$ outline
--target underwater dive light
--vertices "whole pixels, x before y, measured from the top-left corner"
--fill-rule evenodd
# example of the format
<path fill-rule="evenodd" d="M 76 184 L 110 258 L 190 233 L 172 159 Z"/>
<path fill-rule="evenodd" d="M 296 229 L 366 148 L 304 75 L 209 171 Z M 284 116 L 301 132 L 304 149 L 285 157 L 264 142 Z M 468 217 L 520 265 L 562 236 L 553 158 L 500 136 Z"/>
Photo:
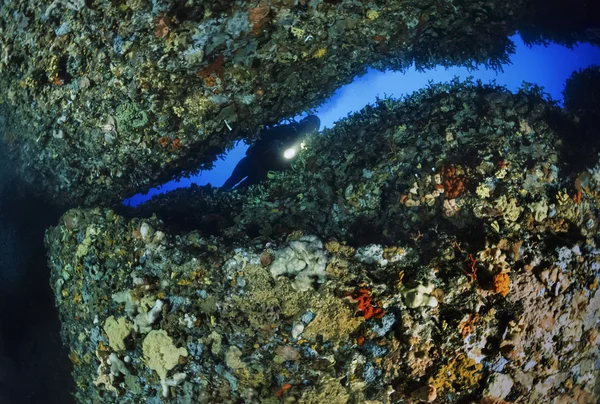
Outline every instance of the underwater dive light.
<path fill-rule="evenodd" d="M 295 157 L 297 153 L 296 148 L 294 147 L 292 147 L 285 150 L 283 156 L 287 159 L 291 159 Z"/>

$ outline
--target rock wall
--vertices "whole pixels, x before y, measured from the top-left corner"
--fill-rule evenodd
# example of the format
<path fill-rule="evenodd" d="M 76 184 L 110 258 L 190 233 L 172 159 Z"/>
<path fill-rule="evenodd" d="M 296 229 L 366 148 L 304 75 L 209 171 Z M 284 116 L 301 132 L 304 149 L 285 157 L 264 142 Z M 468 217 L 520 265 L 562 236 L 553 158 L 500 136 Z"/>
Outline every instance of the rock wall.
<path fill-rule="evenodd" d="M 597 246 L 600 165 L 578 172 L 568 162 L 564 139 L 577 128 L 577 119 L 546 99 L 538 87 L 526 87 L 514 95 L 500 87 L 457 82 L 429 87 L 401 101 L 386 99 L 338 123 L 335 128 L 311 139 L 291 169 L 247 190 L 223 193 L 207 188 L 186 189 L 160 198 L 133 214 L 100 208 L 69 210 L 46 235 L 51 280 L 61 315 L 63 340 L 70 346 L 79 402 L 234 402 L 371 403 L 454 402 L 595 403 L 599 397 L 600 251 Z"/>
<path fill-rule="evenodd" d="M 203 1 L 194 3 L 162 0 L 149 3 L 135 0 L 106 1 L 60 0 L 36 4 L 13 0 L 5 0 L 0 11 L 0 110 L 4 122 L 0 137 L 19 159 L 20 173 L 45 194 L 68 206 L 111 204 L 163 182 L 187 170 L 210 167 L 216 156 L 232 146 L 235 140 L 253 136 L 258 129 L 320 105 L 335 89 L 365 72 L 367 68 L 402 70 L 414 63 L 419 67 L 486 64 L 497 69 L 514 47 L 508 37 L 517 31 L 520 16 L 528 9 L 525 0 L 495 1 L 431 1 L 427 0 L 363 2 L 351 0 L 269 1 Z"/>

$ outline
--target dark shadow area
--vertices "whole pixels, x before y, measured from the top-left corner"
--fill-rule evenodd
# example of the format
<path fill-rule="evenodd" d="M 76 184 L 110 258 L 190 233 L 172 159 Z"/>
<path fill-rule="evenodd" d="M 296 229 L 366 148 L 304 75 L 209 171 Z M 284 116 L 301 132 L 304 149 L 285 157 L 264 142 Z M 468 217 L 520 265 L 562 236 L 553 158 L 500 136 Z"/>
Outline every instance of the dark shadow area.
<path fill-rule="evenodd" d="M 553 41 L 559 44 L 571 47 L 578 42 L 586 42 L 597 45 L 600 43 L 600 20 L 598 16 L 600 12 L 600 2 L 593 0 L 575 0 L 566 2 L 562 0 L 535 0 L 530 2 L 529 6 L 520 23 L 519 32 L 526 44 L 547 44 Z"/>
<path fill-rule="evenodd" d="M 72 403 L 74 387 L 70 373 L 72 367 L 68 357 L 69 352 L 62 344 L 59 333 L 60 323 L 49 281 L 49 273 L 43 240 L 45 228 L 56 224 L 61 214 L 60 210 L 37 197 L 18 180 L 12 171 L 11 163 L 0 150 L 0 259 L 0 404 L 48 403 Z"/>
<path fill-rule="evenodd" d="M 598 123 L 600 119 L 600 66 L 593 65 L 585 69 L 575 71 L 567 81 L 563 94 L 564 98 L 565 110 L 575 116 L 575 123 L 565 129 L 565 146 L 568 162 L 574 173 L 581 172 L 596 165 L 598 161 L 598 154 L 600 150 L 600 127 Z"/>

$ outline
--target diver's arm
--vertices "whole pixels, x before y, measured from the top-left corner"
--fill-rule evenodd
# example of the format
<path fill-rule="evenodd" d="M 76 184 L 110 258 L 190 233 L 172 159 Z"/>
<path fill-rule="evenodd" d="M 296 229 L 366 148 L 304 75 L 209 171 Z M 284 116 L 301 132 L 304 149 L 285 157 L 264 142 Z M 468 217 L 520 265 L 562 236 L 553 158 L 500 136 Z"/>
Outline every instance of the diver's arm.
<path fill-rule="evenodd" d="M 243 157 L 238 163 L 234 169 L 231 175 L 227 180 L 222 187 L 222 189 L 230 189 L 238 183 L 247 176 L 249 175 L 250 169 L 250 161 L 249 157 Z"/>

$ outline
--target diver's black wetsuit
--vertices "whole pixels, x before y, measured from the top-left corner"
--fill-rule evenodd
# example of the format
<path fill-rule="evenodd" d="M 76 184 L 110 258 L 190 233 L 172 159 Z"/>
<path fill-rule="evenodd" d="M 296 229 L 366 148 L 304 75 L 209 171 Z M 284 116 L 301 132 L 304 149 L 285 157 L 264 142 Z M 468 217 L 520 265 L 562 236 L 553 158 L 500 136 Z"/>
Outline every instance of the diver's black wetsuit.
<path fill-rule="evenodd" d="M 259 139 L 247 150 L 246 155 L 237 165 L 232 174 L 221 188 L 230 189 L 246 177 L 248 177 L 238 185 L 238 188 L 258 183 L 266 179 L 269 171 L 279 171 L 287 169 L 291 164 L 294 158 L 286 159 L 283 155 L 287 149 L 295 146 L 299 148 L 299 144 L 307 135 L 318 131 L 320 127 L 320 122 L 319 118 L 313 115 L 309 115 L 300 122 L 283 125 L 261 131 Z"/>

